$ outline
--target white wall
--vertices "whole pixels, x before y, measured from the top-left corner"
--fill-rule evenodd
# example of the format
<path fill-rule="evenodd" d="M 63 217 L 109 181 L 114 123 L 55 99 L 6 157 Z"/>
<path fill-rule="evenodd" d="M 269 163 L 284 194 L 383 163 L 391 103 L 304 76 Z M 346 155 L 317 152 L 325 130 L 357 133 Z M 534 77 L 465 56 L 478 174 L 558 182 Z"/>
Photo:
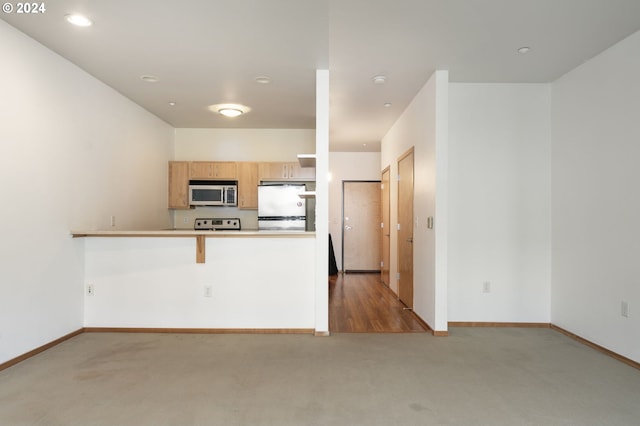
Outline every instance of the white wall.
<path fill-rule="evenodd" d="M 494 322 L 550 322 L 550 153 L 551 147 L 550 84 L 461 84 L 450 84 L 449 99 L 449 305 L 449 321 Z M 490 282 L 490 293 L 483 293 L 483 282 Z"/>
<path fill-rule="evenodd" d="M 315 292 L 314 296 L 315 331 L 317 336 L 329 336 L 329 289 L 327 283 L 329 258 L 328 254 L 329 196 L 328 180 L 329 166 L 329 115 L 330 75 L 329 70 L 317 69 L 316 74 L 316 125 L 315 134 L 316 174 L 317 178 L 316 187 L 315 208 L 316 232 L 319 237 L 315 239 L 314 250 Z"/>
<path fill-rule="evenodd" d="M 638 276 L 638 256 L 640 252 L 640 192 L 638 186 L 640 179 L 640 82 L 640 31 L 626 39 L 554 82 L 552 86 L 552 119 L 553 139 L 552 162 L 552 302 L 551 315 L 553 323 L 629 358 L 640 362 L 640 280 Z M 621 301 L 629 304 L 629 318 L 621 317 Z"/>
<path fill-rule="evenodd" d="M 206 238 L 206 264 L 197 264 L 195 259 L 196 247 L 195 238 L 155 238 L 86 238 L 86 279 L 94 285 L 94 295 L 86 296 L 85 327 L 212 328 L 314 328 L 314 238 Z M 212 297 L 204 297 L 205 286 L 212 286 Z M 246 260 L 248 254 L 253 255 L 249 268 Z"/>
<path fill-rule="evenodd" d="M 84 261 L 82 240 L 72 240 L 69 231 L 73 229 L 102 229 L 110 227 L 110 215 L 116 216 L 116 228 L 154 228 L 170 226 L 170 216 L 167 210 L 166 165 L 172 154 L 173 131 L 169 126 L 78 68 L 0 20 L 0 54 L 3 64 L 0 68 L 1 117 L 0 196 L 2 203 L 0 232 L 0 363 L 25 353 L 83 326 Z"/>
<path fill-rule="evenodd" d="M 315 153 L 315 129 L 205 129 L 181 128 L 175 130 L 175 143 L 174 152 L 175 160 L 230 161 L 297 161 L 297 155 L 305 153 Z"/>
<path fill-rule="evenodd" d="M 390 191 L 391 205 L 391 224 L 397 223 L 397 182 L 394 178 L 398 173 L 397 163 L 399 157 L 411 147 L 415 147 L 414 216 L 414 311 L 436 331 L 447 331 L 447 270 L 446 266 L 447 251 L 446 247 L 447 231 L 446 197 L 447 191 L 447 131 L 448 125 L 447 110 L 448 73 L 444 71 L 436 71 L 396 122 L 382 140 L 381 157 L 381 169 L 389 165 L 392 179 Z M 391 232 L 391 244 L 390 287 L 397 292 L 397 233 Z M 431 216 L 435 217 L 435 229 L 427 229 L 427 219 Z M 440 240 L 436 242 L 436 233 L 440 236 Z"/>
<path fill-rule="evenodd" d="M 298 154 L 316 152 L 315 129 L 207 129 L 181 128 L 175 130 L 175 141 L 174 152 L 175 160 L 192 161 L 196 160 L 205 161 L 277 161 L 295 162 Z M 196 217 L 240 217 L 243 228 L 250 229 L 257 229 L 257 210 L 245 210 L 232 207 L 199 207 L 191 210 L 175 210 L 173 214 L 176 228 L 192 228 Z"/>
<path fill-rule="evenodd" d="M 338 269 L 342 270 L 342 235 L 343 231 L 342 224 L 342 187 L 343 181 L 354 181 L 381 180 L 380 152 L 329 152 L 329 170 L 331 174 L 331 180 L 329 183 L 329 231 L 332 237 Z"/>

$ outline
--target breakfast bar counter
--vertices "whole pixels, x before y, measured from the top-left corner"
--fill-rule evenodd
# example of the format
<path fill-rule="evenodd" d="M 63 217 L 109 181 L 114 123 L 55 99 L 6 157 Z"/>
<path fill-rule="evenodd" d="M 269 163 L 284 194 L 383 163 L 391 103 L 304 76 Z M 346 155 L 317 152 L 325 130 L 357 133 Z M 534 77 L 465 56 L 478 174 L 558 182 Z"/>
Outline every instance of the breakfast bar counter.
<path fill-rule="evenodd" d="M 72 234 L 85 261 L 84 281 L 85 327 L 97 329 L 126 328 L 141 329 L 250 330 L 281 332 L 313 332 L 315 327 L 315 233 L 299 231 L 250 231 L 138 230 L 73 231 Z M 194 250 L 197 254 L 194 262 Z"/>
<path fill-rule="evenodd" d="M 315 237 L 315 232 L 271 230 L 252 230 L 230 231 L 193 230 L 189 229 L 172 229 L 170 230 L 103 230 L 81 231 L 71 231 L 71 235 L 75 238 L 82 237 L 188 237 L 203 236 L 207 238 L 223 238 L 227 237 L 236 238 L 243 238 L 247 237 L 256 238 L 272 238 L 276 237 L 293 238 L 311 238 Z"/>

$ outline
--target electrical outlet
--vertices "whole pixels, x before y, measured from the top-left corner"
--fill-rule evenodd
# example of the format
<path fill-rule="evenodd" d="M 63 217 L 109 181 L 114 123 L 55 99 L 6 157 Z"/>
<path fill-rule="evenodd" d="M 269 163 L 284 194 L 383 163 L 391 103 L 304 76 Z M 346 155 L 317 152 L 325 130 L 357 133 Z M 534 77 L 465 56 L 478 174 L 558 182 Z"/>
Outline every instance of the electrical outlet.
<path fill-rule="evenodd" d="M 86 287 L 87 296 L 93 296 L 95 293 L 95 288 L 93 284 L 88 284 Z"/>
<path fill-rule="evenodd" d="M 485 293 L 490 293 L 491 291 L 491 282 L 487 281 L 485 281 L 484 283 L 483 281 L 482 292 Z"/>
<path fill-rule="evenodd" d="M 110 215 L 110 225 L 111 227 L 115 227 L 116 225 L 116 218 L 113 214 L 111 217 Z"/>
<path fill-rule="evenodd" d="M 629 307 L 628 302 L 625 301 L 621 301 L 621 316 L 627 318 L 629 317 Z"/>
<path fill-rule="evenodd" d="M 204 288 L 204 297 L 212 297 L 212 286 L 210 285 L 205 285 Z"/>
<path fill-rule="evenodd" d="M 184 217 L 183 220 L 183 224 L 188 224 L 189 222 L 188 217 Z"/>

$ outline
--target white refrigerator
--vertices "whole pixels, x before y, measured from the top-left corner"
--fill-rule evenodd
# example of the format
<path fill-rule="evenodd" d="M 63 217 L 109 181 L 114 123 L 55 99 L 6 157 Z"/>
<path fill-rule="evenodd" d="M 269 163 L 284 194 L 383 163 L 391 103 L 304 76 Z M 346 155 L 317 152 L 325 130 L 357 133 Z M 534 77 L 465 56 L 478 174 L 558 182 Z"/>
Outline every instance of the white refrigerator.
<path fill-rule="evenodd" d="M 280 184 L 276 185 L 258 185 L 258 228 L 261 230 L 280 230 L 305 231 L 306 227 L 306 200 L 299 197 L 300 193 L 305 191 L 305 185 L 301 184 Z"/>

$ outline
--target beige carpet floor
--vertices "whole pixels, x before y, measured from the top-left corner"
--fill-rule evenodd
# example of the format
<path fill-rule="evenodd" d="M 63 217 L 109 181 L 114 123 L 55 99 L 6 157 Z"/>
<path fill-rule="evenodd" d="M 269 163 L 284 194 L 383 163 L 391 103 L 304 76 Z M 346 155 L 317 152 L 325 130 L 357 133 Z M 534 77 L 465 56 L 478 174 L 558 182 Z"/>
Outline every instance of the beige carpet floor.
<path fill-rule="evenodd" d="M 483 328 L 451 328 L 449 338 L 436 338 L 426 334 L 335 334 L 327 338 L 304 335 L 223 335 L 84 333 L 33 358 L 0 372 L 0 425 L 319 425 L 640 425 L 640 371 L 600 353 L 549 329 Z"/>

